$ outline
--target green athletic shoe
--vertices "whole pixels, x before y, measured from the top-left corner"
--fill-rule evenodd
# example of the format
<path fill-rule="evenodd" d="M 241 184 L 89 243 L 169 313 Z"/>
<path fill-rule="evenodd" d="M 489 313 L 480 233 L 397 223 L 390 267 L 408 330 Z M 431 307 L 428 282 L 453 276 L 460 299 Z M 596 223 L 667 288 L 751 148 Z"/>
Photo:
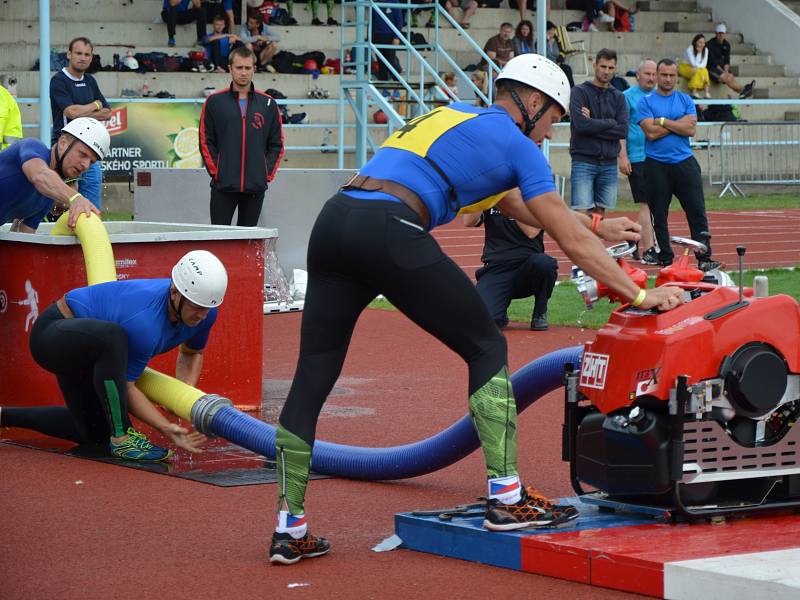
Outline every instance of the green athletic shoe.
<path fill-rule="evenodd" d="M 127 431 L 129 437 L 125 440 L 118 444 L 110 441 L 110 448 L 112 455 L 121 459 L 146 462 L 157 462 L 164 461 L 172 455 L 172 451 L 155 445 L 150 442 L 145 435 L 137 431 L 130 426 Z"/>

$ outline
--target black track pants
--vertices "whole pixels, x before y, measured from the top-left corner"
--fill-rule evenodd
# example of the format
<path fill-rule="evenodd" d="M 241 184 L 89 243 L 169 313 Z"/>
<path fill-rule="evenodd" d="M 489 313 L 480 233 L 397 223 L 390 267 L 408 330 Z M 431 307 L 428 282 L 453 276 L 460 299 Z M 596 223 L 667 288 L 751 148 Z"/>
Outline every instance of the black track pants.
<path fill-rule="evenodd" d="M 669 207 L 673 195 L 677 198 L 686 215 L 692 239 L 707 244 L 709 250 L 705 253 L 695 253 L 698 260 L 710 260 L 712 254 L 710 242 L 702 233 L 709 231 L 704 198 L 701 168 L 695 158 L 691 157 L 677 164 L 664 163 L 648 157 L 645 162 L 645 175 L 648 188 L 649 205 L 653 221 L 654 233 L 660 249 L 659 259 L 669 262 L 673 260 L 674 255 L 670 241 L 668 226 Z"/>
<path fill-rule="evenodd" d="M 122 327 L 110 322 L 81 318 L 65 319 L 54 303 L 44 311 L 36 321 L 31 333 L 30 346 L 33 357 L 40 366 L 56 375 L 67 407 L 3 408 L 2 425 L 24 427 L 81 443 L 108 443 L 109 436 L 122 436 L 131 425 L 128 413 L 126 372 L 127 362 L 127 337 Z"/>
<path fill-rule="evenodd" d="M 534 308 L 531 319 L 545 315 L 550 297 L 557 279 L 558 267 L 556 259 L 544 253 L 534 253 L 524 260 L 509 261 L 504 263 L 487 264 L 476 272 L 477 283 L 476 287 L 479 294 L 485 303 L 495 323 L 502 328 L 508 321 L 507 311 L 512 299 L 525 298 L 533 295 L 535 299 Z"/>
<path fill-rule="evenodd" d="M 257 226 L 264 200 L 265 192 L 255 193 L 223 192 L 212 188 L 210 196 L 210 220 L 213 225 L 230 225 L 235 211 L 238 207 L 237 226 Z"/>
<path fill-rule="evenodd" d="M 283 426 L 309 444 L 313 444 L 319 413 L 342 368 L 355 324 L 361 312 L 378 294 L 382 294 L 415 323 L 433 335 L 462 357 L 469 367 L 469 394 L 474 393 L 503 368 L 507 361 L 506 343 L 470 280 L 454 262 L 444 254 L 432 236 L 423 230 L 416 214 L 403 204 L 389 201 L 358 200 L 339 193 L 325 204 L 313 228 L 308 249 L 309 279 L 302 320 L 300 353 L 294 379 L 280 418 Z"/>

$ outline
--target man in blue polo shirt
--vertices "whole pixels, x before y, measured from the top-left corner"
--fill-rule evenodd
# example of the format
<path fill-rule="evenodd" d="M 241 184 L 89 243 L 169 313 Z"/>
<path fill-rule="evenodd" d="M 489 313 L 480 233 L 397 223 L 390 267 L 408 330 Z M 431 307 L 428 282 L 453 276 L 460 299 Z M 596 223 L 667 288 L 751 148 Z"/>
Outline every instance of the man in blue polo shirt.
<path fill-rule="evenodd" d="M 196 24 L 196 44 L 202 45 L 206 32 L 207 16 L 205 8 L 200 0 L 163 0 L 163 8 L 161 14 L 162 21 L 167 24 L 168 34 L 168 46 L 173 48 L 176 44 L 175 39 L 177 24 L 187 24 L 194 21 Z"/>
<path fill-rule="evenodd" d="M 102 445 L 118 458 L 149 462 L 166 460 L 172 452 L 155 445 L 132 427 L 129 412 L 170 439 L 175 445 L 191 452 L 199 452 L 204 436 L 169 421 L 135 385 L 152 357 L 179 346 L 175 377 L 189 385 L 196 385 L 202 370 L 203 352 L 227 288 L 228 277 L 224 267 L 217 257 L 205 250 L 194 250 L 183 256 L 173 268 L 171 278 L 113 281 L 71 290 L 40 314 L 31 332 L 30 345 L 32 356 L 41 367 L 57 375 L 66 406 L 2 408 L 2 426 L 22 427 L 82 444 Z"/>
<path fill-rule="evenodd" d="M 637 104 L 639 123 L 646 136 L 645 151 L 645 172 L 655 235 L 660 250 L 658 263 L 664 266 L 672 264 L 674 254 L 671 247 L 668 226 L 669 207 L 673 194 L 677 197 L 687 217 L 692 239 L 707 245 L 707 252 L 695 252 L 700 270 L 706 271 L 718 268 L 720 263 L 711 259 L 712 253 L 708 234 L 709 230 L 704 200 L 702 176 L 700 167 L 693 155 L 690 144 L 690 138 L 695 135 L 697 119 L 695 106 L 692 98 L 676 89 L 677 75 L 677 65 L 672 59 L 661 59 L 657 65 L 657 92 L 642 97 Z"/>
<path fill-rule="evenodd" d="M 73 228 L 80 213 L 100 213 L 90 201 L 65 182 L 65 179 L 74 181 L 89 168 L 92 163 L 101 159 L 108 153 L 110 139 L 106 128 L 98 120 L 83 117 L 73 120 L 63 128 L 60 136 L 52 148 L 48 148 L 37 139 L 27 138 L 14 143 L 0 154 L 0 225 L 14 221 L 13 230 L 28 233 L 34 232 L 47 213 L 56 205 L 57 209 L 70 211 L 68 225 Z"/>
<path fill-rule="evenodd" d="M 111 116 L 111 110 L 94 77 L 86 72 L 92 62 L 93 46 L 89 38 L 77 37 L 70 42 L 67 57 L 69 64 L 53 76 L 50 83 L 50 96 L 53 126 L 50 144 L 55 144 L 63 127 L 72 120 L 81 117 L 89 117 L 105 123 Z M 83 196 L 89 199 L 98 209 L 102 209 L 102 171 L 100 161 L 96 161 L 82 176 L 79 182 L 79 190 Z"/>
<path fill-rule="evenodd" d="M 639 204 L 638 221 L 642 228 L 641 248 L 645 249 L 641 257 L 634 255 L 635 260 L 641 259 L 644 264 L 656 265 L 658 261 L 653 235 L 652 220 L 648 203 L 648 193 L 644 170 L 645 156 L 645 135 L 638 122 L 638 102 L 642 97 L 651 93 L 655 87 L 656 77 L 656 62 L 648 59 L 639 64 L 636 74 L 638 85 L 623 92 L 629 113 L 627 140 L 621 140 L 621 148 L 619 162 L 619 169 L 622 174 L 627 175 L 634 202 Z"/>

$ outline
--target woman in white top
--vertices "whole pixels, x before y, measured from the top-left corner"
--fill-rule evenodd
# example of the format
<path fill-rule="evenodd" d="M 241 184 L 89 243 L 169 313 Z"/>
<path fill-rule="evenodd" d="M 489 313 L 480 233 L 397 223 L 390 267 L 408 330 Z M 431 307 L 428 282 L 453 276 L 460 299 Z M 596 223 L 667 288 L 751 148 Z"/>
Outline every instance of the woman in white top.
<path fill-rule="evenodd" d="M 710 80 L 707 68 L 708 52 L 703 34 L 697 34 L 693 39 L 691 44 L 686 50 L 685 57 L 685 61 L 681 61 L 679 65 L 679 74 L 683 77 L 688 80 L 687 85 L 692 96 L 696 98 L 700 98 L 700 90 L 703 90 L 706 98 L 711 98 L 709 90 Z"/>

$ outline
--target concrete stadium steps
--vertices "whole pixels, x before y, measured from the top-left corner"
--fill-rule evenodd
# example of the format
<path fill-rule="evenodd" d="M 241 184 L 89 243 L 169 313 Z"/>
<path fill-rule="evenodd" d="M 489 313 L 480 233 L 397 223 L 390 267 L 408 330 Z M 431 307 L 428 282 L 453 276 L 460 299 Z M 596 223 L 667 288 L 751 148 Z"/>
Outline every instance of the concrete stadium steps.
<path fill-rule="evenodd" d="M 179 96 L 185 98 L 199 98 L 204 85 L 211 85 L 218 89 L 227 84 L 228 76 L 221 74 L 151 74 L 146 77 L 150 88 L 154 93 L 162 89 L 176 93 L 183 90 Z M 273 87 L 283 92 L 291 99 L 305 99 L 310 77 L 302 75 L 268 75 L 258 74 L 255 80 L 259 90 Z M 755 78 L 757 82 L 756 97 L 781 97 L 798 98 L 797 78 Z M 741 108 L 745 120 L 797 120 L 794 116 L 786 114 L 798 110 L 790 105 L 746 105 Z M 314 105 L 301 103 L 290 106 L 291 113 L 307 112 L 312 123 L 336 123 L 338 119 L 338 107 L 334 105 Z M 101 87 L 108 98 L 119 97 L 118 90 L 125 87 L 139 91 L 146 76 L 132 73 L 98 73 L 99 76 L 119 77 L 118 83 L 121 87 L 115 92 L 107 86 L 107 82 L 101 80 Z M 39 116 L 38 105 L 20 103 L 24 123 L 38 123 Z M 19 90 L 38 90 L 38 73 L 17 73 L 21 77 Z M 327 76 L 318 78 L 319 85 L 331 91 L 330 99 L 338 98 L 338 76 Z M 716 98 L 726 98 L 735 96 L 726 86 L 712 85 L 712 95 Z M 348 105 L 345 109 L 345 122 L 354 122 L 354 117 Z M 34 93 L 21 93 L 19 97 L 33 97 Z M 635 84 L 632 78 L 627 78 L 631 85 Z M 583 78 L 578 78 L 579 84 Z"/>
<path fill-rule="evenodd" d="M 677 0 L 638 0 L 637 5 L 640 10 L 645 12 L 652 11 L 687 12 L 696 12 L 698 9 L 698 3 L 693 0 L 687 0 L 683 1 Z"/>
<path fill-rule="evenodd" d="M 92 24 L 68 21 L 52 21 L 51 26 L 51 42 L 54 48 L 66 47 L 69 41 L 75 37 L 87 36 L 99 47 L 124 43 L 151 50 L 167 47 L 166 27 L 162 24 L 149 24 L 115 20 Z M 603 47 L 614 47 L 618 50 L 649 49 L 654 38 L 660 46 L 684 50 L 691 40 L 692 33 L 663 32 L 663 28 L 655 31 L 640 31 L 619 33 L 607 31 L 594 32 L 575 32 L 570 35 L 572 40 L 587 39 L 586 46 L 594 51 Z M 340 32 L 338 27 L 295 26 L 273 28 L 280 37 L 286 49 L 330 49 L 339 47 Z M 38 21 L 25 21 L 3 20 L 0 24 L 0 39 L 4 45 L 26 43 L 35 45 L 38 34 Z M 468 34 L 481 46 L 491 37 L 497 34 L 499 25 L 503 19 L 491 14 L 474 23 Z M 440 27 L 440 42 L 447 48 L 457 48 L 463 44 L 462 35 L 447 24 Z M 195 40 L 195 30 L 193 25 L 178 26 L 176 41 L 179 45 L 176 51 L 188 50 Z M 430 40 L 433 29 L 422 26 L 413 29 Z M 742 35 L 731 32 L 728 39 L 734 47 L 741 43 Z M 609 43 L 625 39 L 628 43 L 623 47 Z M 746 45 L 746 52 L 753 53 L 753 45 Z M 506 12 L 501 10 L 485 9 L 492 12 Z M 707 22 L 707 30 L 711 29 L 712 22 Z M 739 47 L 736 53 L 742 53 Z"/>
<path fill-rule="evenodd" d="M 221 89 L 230 85 L 230 75 L 226 73 L 196 73 L 188 72 L 166 73 L 146 73 L 103 71 L 93 74 L 101 90 L 107 98 L 121 98 L 123 89 L 130 89 L 139 93 L 145 80 L 153 94 L 161 90 L 169 91 L 179 98 L 202 98 L 204 88 L 210 86 L 216 89 Z M 329 92 L 331 98 L 338 98 L 340 77 L 331 75 L 321 76 L 315 79 L 308 75 L 257 73 L 254 78 L 255 87 L 262 91 L 269 88 L 277 89 L 290 98 L 306 98 L 308 90 L 316 86 Z M 39 73 L 34 71 L 16 71 L 18 97 L 38 97 L 39 81 Z"/>
<path fill-rule="evenodd" d="M 114 22 L 151 25 L 165 33 L 165 27 L 160 17 L 160 5 L 153 2 L 123 2 L 108 3 L 95 0 L 72 0 L 54 3 L 51 7 L 51 20 L 55 23 L 102 24 Z M 703 31 L 710 30 L 711 13 L 707 11 L 696 12 L 696 3 L 693 11 L 678 12 L 658 7 L 653 11 L 642 11 L 635 15 L 635 30 L 642 32 L 664 31 L 665 22 L 677 23 L 692 30 Z M 478 10 L 471 21 L 474 27 L 496 28 L 505 20 L 516 25 L 519 19 L 519 10 L 507 8 L 490 9 L 484 8 Z M 34 2 L 7 2 L 3 9 L 5 21 L 28 21 L 38 27 L 38 4 Z M 564 4 L 555 2 L 549 18 L 556 23 L 565 24 L 583 20 L 583 12 L 554 7 Z M 295 3 L 295 16 L 301 25 L 310 25 L 311 17 L 308 5 Z M 424 11 L 420 17 L 422 25 L 426 21 L 431 11 Z M 345 11 L 345 18 L 352 19 L 354 12 L 351 8 Z M 340 6 L 336 5 L 334 17 L 340 19 Z M 535 21 L 535 12 L 527 15 L 530 21 Z M 320 14 L 326 15 L 324 8 Z"/>

